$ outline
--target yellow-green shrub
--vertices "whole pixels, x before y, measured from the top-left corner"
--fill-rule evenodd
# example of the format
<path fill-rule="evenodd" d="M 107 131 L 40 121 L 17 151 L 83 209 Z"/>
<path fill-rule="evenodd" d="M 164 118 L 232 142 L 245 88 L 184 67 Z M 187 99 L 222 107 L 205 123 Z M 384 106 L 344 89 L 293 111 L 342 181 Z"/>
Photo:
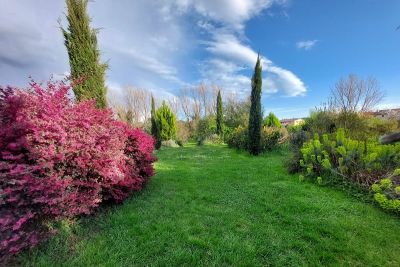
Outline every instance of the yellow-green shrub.
<path fill-rule="evenodd" d="M 315 178 L 315 177 L 334 174 L 352 182 L 362 185 L 369 186 L 385 173 L 392 170 L 400 164 L 400 144 L 394 145 L 381 145 L 376 142 L 368 141 L 360 141 L 347 138 L 343 129 L 339 129 L 335 134 L 330 136 L 326 134 L 320 136 L 316 134 L 313 139 L 303 144 L 301 151 L 302 158 L 300 159 L 300 163 L 307 177 Z"/>
<path fill-rule="evenodd" d="M 379 182 L 372 185 L 372 189 L 374 193 L 374 199 L 383 209 L 398 213 L 400 213 L 400 169 L 396 169 L 393 174 L 389 177 L 381 180 Z"/>

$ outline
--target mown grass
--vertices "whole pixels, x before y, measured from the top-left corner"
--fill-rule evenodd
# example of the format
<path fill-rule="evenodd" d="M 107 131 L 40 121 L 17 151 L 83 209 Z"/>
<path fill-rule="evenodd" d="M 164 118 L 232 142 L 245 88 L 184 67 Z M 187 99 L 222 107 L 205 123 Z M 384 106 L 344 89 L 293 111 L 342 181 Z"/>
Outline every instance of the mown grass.
<path fill-rule="evenodd" d="M 191 147 L 165 149 L 157 153 L 159 160 L 156 164 L 157 173 L 144 191 L 135 195 L 122 205 L 113 207 L 96 216 L 81 220 L 73 225 L 65 224 L 61 233 L 36 249 L 20 257 L 21 264 L 27 266 L 318 266 L 322 265 L 341 266 L 400 266 L 400 219 L 385 213 L 373 206 L 362 202 L 334 189 L 309 183 L 300 183 L 296 176 L 288 175 L 282 164 L 287 155 L 283 150 L 255 157 L 220 146 Z"/>

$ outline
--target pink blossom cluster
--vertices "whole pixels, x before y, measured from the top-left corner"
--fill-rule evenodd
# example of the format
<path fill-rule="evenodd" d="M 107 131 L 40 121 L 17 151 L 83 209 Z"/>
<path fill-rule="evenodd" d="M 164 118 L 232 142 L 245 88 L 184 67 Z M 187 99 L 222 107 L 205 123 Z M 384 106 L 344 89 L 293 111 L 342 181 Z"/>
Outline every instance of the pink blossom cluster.
<path fill-rule="evenodd" d="M 36 245 L 46 232 L 43 223 L 49 220 L 88 214 L 104 202 L 122 202 L 133 191 L 142 189 L 147 180 L 154 174 L 153 161 L 154 139 L 139 129 L 133 129 L 129 125 L 115 120 L 110 109 L 96 109 L 93 101 L 75 103 L 71 101 L 68 94 L 70 87 L 62 82 L 50 82 L 45 86 L 32 82 L 28 90 L 13 88 L 0 88 L 0 257 L 18 252 L 23 249 Z"/>

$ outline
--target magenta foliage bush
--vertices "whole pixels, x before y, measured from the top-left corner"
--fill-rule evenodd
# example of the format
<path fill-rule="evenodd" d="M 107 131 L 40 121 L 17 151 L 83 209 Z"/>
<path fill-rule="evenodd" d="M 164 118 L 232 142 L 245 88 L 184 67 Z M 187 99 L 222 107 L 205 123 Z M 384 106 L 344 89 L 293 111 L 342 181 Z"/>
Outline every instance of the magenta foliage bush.
<path fill-rule="evenodd" d="M 45 223 L 49 220 L 86 214 L 90 213 L 103 202 L 122 202 L 132 191 L 141 189 L 154 172 L 152 164 L 156 159 L 153 155 L 154 139 L 138 129 L 134 129 L 124 123 L 115 120 L 110 109 L 96 109 L 93 101 L 73 103 L 68 96 L 70 87 L 66 84 L 49 82 L 45 88 L 33 82 L 28 90 L 13 88 L 0 88 L 0 256 L 17 253 L 22 249 L 36 245 L 45 232 Z"/>

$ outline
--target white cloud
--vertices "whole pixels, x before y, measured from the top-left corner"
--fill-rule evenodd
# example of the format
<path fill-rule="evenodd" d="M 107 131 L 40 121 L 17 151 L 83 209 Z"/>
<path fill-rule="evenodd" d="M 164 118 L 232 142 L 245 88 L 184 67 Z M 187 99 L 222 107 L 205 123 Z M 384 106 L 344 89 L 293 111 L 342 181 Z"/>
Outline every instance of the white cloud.
<path fill-rule="evenodd" d="M 259 14 L 270 7 L 274 4 L 284 5 L 287 1 L 285 0 L 213 0 L 179 0 L 172 3 L 182 12 L 186 12 L 191 9 L 202 15 L 204 17 L 217 22 L 221 22 L 225 24 L 225 26 L 229 26 L 237 30 L 242 30 L 246 21 Z"/>
<path fill-rule="evenodd" d="M 210 52 L 214 58 L 206 62 L 208 72 L 203 71 L 203 75 L 224 83 L 224 87 L 233 88 L 240 91 L 250 90 L 250 77 L 244 78 L 242 72 L 245 68 L 250 70 L 254 67 L 257 57 L 257 53 L 250 47 L 242 43 L 234 34 L 222 33 L 217 32 L 213 34 L 213 40 L 204 43 L 206 50 Z M 297 96 L 304 95 L 307 90 L 302 80 L 290 71 L 276 65 L 266 57 L 261 57 L 265 77 L 263 84 L 264 91 L 270 94 L 282 92 L 287 96 Z"/>
<path fill-rule="evenodd" d="M 304 41 L 300 41 L 296 43 L 296 47 L 299 49 L 309 50 L 313 48 L 317 43 L 320 40 L 306 40 Z"/>
<path fill-rule="evenodd" d="M 275 87 L 272 87 L 271 90 L 276 91 L 282 90 L 286 96 L 290 96 L 292 97 L 297 96 L 301 96 L 305 95 L 306 91 L 307 91 L 303 81 L 290 71 L 276 66 L 272 65 L 267 67 L 267 80 L 270 80 L 274 82 Z"/>

